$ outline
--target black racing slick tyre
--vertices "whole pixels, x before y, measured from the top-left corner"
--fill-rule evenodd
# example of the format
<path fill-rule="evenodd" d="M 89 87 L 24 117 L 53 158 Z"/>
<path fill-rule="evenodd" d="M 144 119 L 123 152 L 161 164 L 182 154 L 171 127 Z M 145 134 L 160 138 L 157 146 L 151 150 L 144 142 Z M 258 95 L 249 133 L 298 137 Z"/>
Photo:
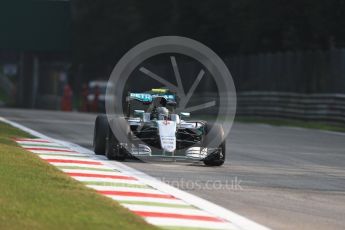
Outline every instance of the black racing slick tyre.
<path fill-rule="evenodd" d="M 107 137 L 105 154 L 108 159 L 110 160 L 114 160 L 121 161 L 125 160 L 128 155 L 127 152 L 126 148 L 121 143 L 115 136 L 109 126 L 108 134 Z M 110 121 L 111 122 L 113 126 L 122 131 L 124 135 L 128 135 L 129 133 L 129 127 L 127 124 L 126 120 L 117 118 L 115 118 Z"/>
<path fill-rule="evenodd" d="M 215 153 L 211 154 L 204 159 L 203 161 L 205 165 L 210 166 L 220 166 L 224 164 L 225 160 L 226 150 L 226 146 L 224 138 L 224 131 L 222 127 L 218 125 L 213 125 L 215 126 L 211 128 L 210 124 L 206 126 L 207 131 L 207 135 L 205 136 L 204 143 L 204 147 L 209 148 L 216 148 L 217 150 Z M 216 143 L 219 146 L 215 146 Z"/>
<path fill-rule="evenodd" d="M 108 134 L 109 127 L 107 117 L 107 116 L 103 114 L 97 116 L 95 122 L 94 130 L 93 145 L 94 150 L 95 154 L 99 155 L 103 155 L 105 154 L 106 146 L 106 141 Z"/>

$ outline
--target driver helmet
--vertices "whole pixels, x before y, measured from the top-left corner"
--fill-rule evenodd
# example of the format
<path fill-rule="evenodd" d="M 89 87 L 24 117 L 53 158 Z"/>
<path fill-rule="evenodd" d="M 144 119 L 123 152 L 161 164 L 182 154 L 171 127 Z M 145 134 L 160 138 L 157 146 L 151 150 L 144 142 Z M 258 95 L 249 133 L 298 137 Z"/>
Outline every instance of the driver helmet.
<path fill-rule="evenodd" d="M 163 115 L 164 117 L 168 117 L 169 113 L 169 110 L 165 107 L 158 107 L 157 110 L 158 115 Z"/>

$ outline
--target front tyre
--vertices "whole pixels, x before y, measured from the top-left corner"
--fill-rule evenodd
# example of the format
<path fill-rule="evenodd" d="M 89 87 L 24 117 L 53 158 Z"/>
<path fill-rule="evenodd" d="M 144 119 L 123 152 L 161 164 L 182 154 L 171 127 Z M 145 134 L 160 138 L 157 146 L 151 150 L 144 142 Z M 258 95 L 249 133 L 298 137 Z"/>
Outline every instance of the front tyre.
<path fill-rule="evenodd" d="M 124 147 L 122 147 L 114 135 L 111 130 L 109 130 L 109 134 L 106 143 L 106 149 L 105 154 L 108 159 L 111 160 L 123 161 L 126 158 L 125 151 Z"/>
<path fill-rule="evenodd" d="M 115 160 L 122 161 L 126 159 L 127 155 L 127 151 L 126 149 L 115 136 L 109 125 L 108 130 L 109 128 L 106 143 L 106 148 L 105 153 L 106 157 L 110 160 Z M 123 132 L 124 136 L 129 134 L 129 128 L 126 121 L 123 119 L 116 119 L 116 118 L 109 121 L 114 124 L 113 125 L 114 129 L 115 127 Z"/>
<path fill-rule="evenodd" d="M 225 153 L 226 149 L 225 146 L 225 142 L 223 142 L 219 147 L 219 152 L 210 156 L 209 156 L 205 159 L 204 160 L 204 164 L 208 166 L 220 166 L 224 164 L 225 160 Z"/>
<path fill-rule="evenodd" d="M 223 128 L 219 125 L 214 125 L 214 126 L 211 130 L 211 127 L 208 123 L 206 127 L 207 134 L 204 139 L 204 147 L 207 148 L 215 149 L 215 151 L 204 159 L 203 161 L 205 165 L 210 166 L 219 166 L 223 165 L 225 161 L 226 149 L 226 145 Z M 219 143 L 221 142 L 222 143 L 217 146 L 215 144 Z"/>

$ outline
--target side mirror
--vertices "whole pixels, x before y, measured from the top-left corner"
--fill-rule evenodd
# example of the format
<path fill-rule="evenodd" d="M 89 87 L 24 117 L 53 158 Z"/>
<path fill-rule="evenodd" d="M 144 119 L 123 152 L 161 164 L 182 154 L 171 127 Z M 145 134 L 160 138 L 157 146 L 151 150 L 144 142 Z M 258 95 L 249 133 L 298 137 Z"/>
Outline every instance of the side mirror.
<path fill-rule="evenodd" d="M 143 116 L 145 112 L 144 110 L 134 110 L 134 116 L 139 116 L 137 117 L 143 118 Z"/>
<path fill-rule="evenodd" d="M 181 119 L 182 118 L 189 118 L 190 117 L 190 113 L 188 112 L 180 112 Z"/>

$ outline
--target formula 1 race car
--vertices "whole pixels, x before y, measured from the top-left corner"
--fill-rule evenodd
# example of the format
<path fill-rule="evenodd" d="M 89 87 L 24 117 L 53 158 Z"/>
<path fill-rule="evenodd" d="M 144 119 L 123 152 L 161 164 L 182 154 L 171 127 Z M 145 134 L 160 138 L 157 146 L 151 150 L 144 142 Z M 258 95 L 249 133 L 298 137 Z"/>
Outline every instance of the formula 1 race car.
<path fill-rule="evenodd" d="M 223 164 L 225 160 L 225 147 L 224 132 L 221 126 L 215 125 L 212 126 L 205 121 L 199 120 L 186 120 L 191 113 L 181 112 L 177 115 L 175 111 L 177 103 L 175 94 L 166 89 L 153 89 L 147 93 L 129 93 L 126 99 L 127 114 L 123 117 L 108 117 L 104 114 L 97 116 L 95 123 L 93 145 L 95 153 L 99 155 L 106 155 L 107 159 L 122 160 L 129 158 L 137 158 L 142 159 L 151 158 L 155 158 L 180 160 L 203 161 L 205 165 L 212 166 L 219 166 Z M 113 128 L 124 138 L 118 138 L 119 135 L 114 135 Z M 145 107 L 146 109 L 138 109 L 134 107 L 135 102 L 139 105 L 136 107 Z"/>

